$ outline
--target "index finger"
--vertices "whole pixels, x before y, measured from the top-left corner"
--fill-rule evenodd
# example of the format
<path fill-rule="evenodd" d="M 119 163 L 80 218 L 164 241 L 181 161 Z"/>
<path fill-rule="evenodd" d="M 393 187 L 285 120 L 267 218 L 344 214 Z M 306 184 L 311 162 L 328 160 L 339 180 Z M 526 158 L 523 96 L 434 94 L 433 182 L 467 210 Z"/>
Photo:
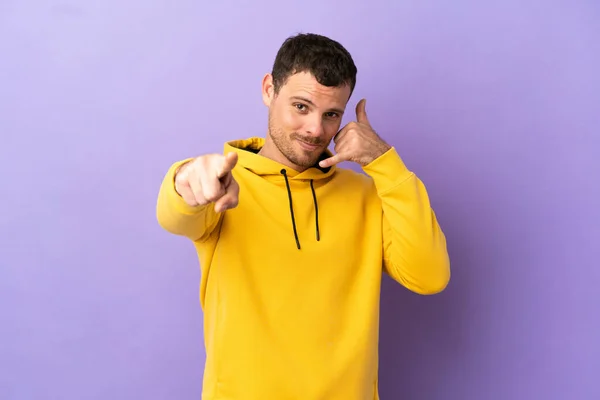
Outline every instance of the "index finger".
<path fill-rule="evenodd" d="M 227 154 L 226 154 L 224 158 L 223 157 L 223 162 L 221 166 L 218 171 L 217 177 L 220 179 L 227 175 L 228 173 L 232 171 L 236 164 L 238 159 L 238 156 L 236 152 L 231 152 Z"/>

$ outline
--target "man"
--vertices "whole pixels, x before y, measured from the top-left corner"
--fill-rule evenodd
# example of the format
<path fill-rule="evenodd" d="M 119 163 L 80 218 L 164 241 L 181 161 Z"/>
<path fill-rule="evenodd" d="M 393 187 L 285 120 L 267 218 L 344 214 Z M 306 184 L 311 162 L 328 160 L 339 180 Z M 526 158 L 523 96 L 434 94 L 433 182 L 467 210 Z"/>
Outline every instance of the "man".
<path fill-rule="evenodd" d="M 204 314 L 206 357 L 202 400 L 378 400 L 378 349 L 380 289 L 382 270 L 408 289 L 421 295 L 441 292 L 449 282 L 450 270 L 445 238 L 433 212 L 423 183 L 407 168 L 396 151 L 375 132 L 368 119 L 364 98 L 356 106 L 356 120 L 340 129 L 341 120 L 355 85 L 357 70 L 349 53 L 338 42 L 316 34 L 301 34 L 287 39 L 279 50 L 271 73 L 263 77 L 262 98 L 269 111 L 267 137 L 236 140 L 225 143 L 224 154 L 208 154 L 175 163 L 167 172 L 158 195 L 157 215 L 160 225 L 169 232 L 189 238 L 196 247 L 201 267 L 200 299 Z M 361 164 L 364 174 L 336 167 L 341 160 Z M 335 155 L 327 149 L 333 139 Z"/>

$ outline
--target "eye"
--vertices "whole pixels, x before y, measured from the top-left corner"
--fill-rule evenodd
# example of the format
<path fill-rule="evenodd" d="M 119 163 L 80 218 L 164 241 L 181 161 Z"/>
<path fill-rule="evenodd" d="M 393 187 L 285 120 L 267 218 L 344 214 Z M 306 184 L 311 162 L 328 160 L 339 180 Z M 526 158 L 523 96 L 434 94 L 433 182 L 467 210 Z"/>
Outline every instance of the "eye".
<path fill-rule="evenodd" d="M 306 111 L 307 108 L 306 105 L 299 103 L 294 104 L 294 106 L 300 111 Z"/>
<path fill-rule="evenodd" d="M 339 117 L 339 114 L 338 114 L 334 112 L 328 112 L 325 114 L 327 118 L 329 118 L 334 119 Z"/>

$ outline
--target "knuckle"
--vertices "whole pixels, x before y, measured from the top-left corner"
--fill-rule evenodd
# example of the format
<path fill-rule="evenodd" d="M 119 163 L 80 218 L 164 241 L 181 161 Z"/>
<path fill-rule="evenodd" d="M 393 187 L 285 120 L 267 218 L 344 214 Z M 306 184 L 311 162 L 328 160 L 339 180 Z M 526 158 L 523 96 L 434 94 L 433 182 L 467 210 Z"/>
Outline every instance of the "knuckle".
<path fill-rule="evenodd" d="M 222 197 L 222 192 L 215 188 L 208 188 L 204 190 L 204 196 L 208 201 L 213 202 L 217 200 Z"/>
<path fill-rule="evenodd" d="M 180 176 L 176 176 L 175 181 L 175 186 L 178 192 L 179 191 L 183 191 L 190 187 L 189 180 L 186 178 L 188 177 Z"/>
<path fill-rule="evenodd" d="M 207 201 L 203 194 L 198 190 L 193 192 L 193 197 L 197 203 L 202 205 L 207 203 Z"/>
<path fill-rule="evenodd" d="M 189 174 L 189 168 L 183 168 L 178 172 L 177 172 L 175 176 L 175 180 L 180 182 L 186 180 Z"/>
<path fill-rule="evenodd" d="M 195 173 L 200 174 L 204 173 L 204 171 L 205 171 L 211 167 L 211 160 L 209 156 L 200 156 L 193 161 L 193 168 Z"/>

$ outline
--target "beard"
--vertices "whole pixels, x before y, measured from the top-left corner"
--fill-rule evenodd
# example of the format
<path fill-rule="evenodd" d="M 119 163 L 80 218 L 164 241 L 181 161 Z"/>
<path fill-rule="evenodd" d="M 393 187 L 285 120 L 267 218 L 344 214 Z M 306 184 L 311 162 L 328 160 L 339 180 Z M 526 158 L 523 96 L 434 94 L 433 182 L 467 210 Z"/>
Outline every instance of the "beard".
<path fill-rule="evenodd" d="M 322 148 L 312 151 L 295 148 L 295 141 L 300 140 L 310 144 L 326 147 L 325 143 L 322 139 L 309 136 L 303 136 L 295 132 L 288 134 L 282 129 L 276 127 L 271 116 L 270 115 L 269 120 L 268 132 L 269 136 L 281 154 L 289 160 L 293 164 L 302 168 L 309 168 L 314 166 L 318 161 L 324 149 Z"/>

